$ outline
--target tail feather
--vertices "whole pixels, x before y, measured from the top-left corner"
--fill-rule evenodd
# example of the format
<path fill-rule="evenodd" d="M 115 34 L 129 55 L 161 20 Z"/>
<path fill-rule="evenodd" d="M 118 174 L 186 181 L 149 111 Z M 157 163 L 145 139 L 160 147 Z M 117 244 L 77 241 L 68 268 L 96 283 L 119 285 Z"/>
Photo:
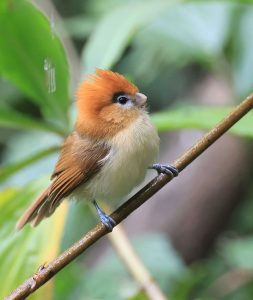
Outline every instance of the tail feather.
<path fill-rule="evenodd" d="M 54 209 L 52 212 L 51 206 L 50 208 L 51 204 L 50 202 L 46 201 L 39 209 L 36 214 L 31 221 L 29 221 L 33 227 L 37 226 L 43 219 L 50 216 L 54 211 Z"/>
<path fill-rule="evenodd" d="M 32 226 L 36 226 L 40 223 L 43 218 L 48 216 L 52 214 L 54 212 L 49 210 L 51 205 L 50 206 L 49 198 L 50 186 L 45 190 L 44 190 L 32 204 L 25 212 L 21 217 L 17 223 L 16 225 L 16 229 L 19 230 L 23 228 L 25 224 L 30 223 L 31 223 Z"/>

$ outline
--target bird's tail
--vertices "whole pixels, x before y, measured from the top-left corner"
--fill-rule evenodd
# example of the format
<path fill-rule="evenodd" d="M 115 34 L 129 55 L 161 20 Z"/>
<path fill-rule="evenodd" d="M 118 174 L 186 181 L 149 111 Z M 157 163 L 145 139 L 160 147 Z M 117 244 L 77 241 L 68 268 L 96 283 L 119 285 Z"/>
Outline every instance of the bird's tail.
<path fill-rule="evenodd" d="M 50 198 L 49 200 L 50 185 L 47 189 L 42 192 L 32 204 L 24 213 L 19 220 L 16 225 L 16 229 L 19 230 L 23 228 L 25 224 L 29 223 L 33 226 L 37 226 L 44 218 L 49 216 L 53 213 L 55 209 L 52 210 Z"/>

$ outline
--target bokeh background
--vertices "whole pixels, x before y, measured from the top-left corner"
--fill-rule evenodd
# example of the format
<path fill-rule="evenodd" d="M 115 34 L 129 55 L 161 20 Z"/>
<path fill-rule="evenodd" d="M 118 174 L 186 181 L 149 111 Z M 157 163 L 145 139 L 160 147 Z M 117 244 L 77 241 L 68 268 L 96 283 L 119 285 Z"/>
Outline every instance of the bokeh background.
<path fill-rule="evenodd" d="M 148 96 L 151 115 L 161 137 L 160 163 L 171 163 L 228 113 L 232 107 L 243 100 L 253 89 L 253 1 L 234 1 L 106 0 L 75 0 L 71 1 L 55 0 L 1 0 L 0 7 L 0 242 L 0 257 L 1 299 L 36 270 L 39 265 L 48 262 L 78 239 L 98 222 L 86 203 L 64 203 L 54 216 L 35 229 L 27 227 L 20 232 L 15 232 L 15 223 L 24 210 L 47 184 L 63 140 L 73 126 L 76 112 L 74 104 L 75 90 L 82 79 L 98 67 L 121 72 L 131 80 Z M 253 113 L 250 113 L 186 169 L 180 175 L 125 221 L 124 226 L 137 252 L 169 299 L 181 300 L 190 299 L 253 299 L 253 159 L 252 155 L 253 123 Z M 36 293 L 30 299 L 146 299 L 138 286 L 108 241 L 104 239 L 96 244 Z M 149 170 L 147 180 L 155 176 L 154 172 Z"/>

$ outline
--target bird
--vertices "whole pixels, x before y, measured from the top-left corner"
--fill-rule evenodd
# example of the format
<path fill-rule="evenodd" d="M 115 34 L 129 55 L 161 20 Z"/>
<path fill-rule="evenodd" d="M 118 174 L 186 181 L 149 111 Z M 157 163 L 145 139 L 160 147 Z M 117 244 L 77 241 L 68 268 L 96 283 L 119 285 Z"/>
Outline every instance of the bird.
<path fill-rule="evenodd" d="M 33 227 L 38 225 L 45 218 L 51 216 L 64 199 L 69 198 L 79 201 L 84 199 L 93 203 L 101 221 L 110 232 L 117 223 L 99 207 L 97 200 L 110 201 L 114 203 L 129 194 L 133 188 L 140 184 L 144 179 L 148 169 L 154 169 L 159 173 L 166 173 L 174 177 L 178 175 L 178 171 L 174 166 L 155 163 L 159 148 L 159 137 L 157 131 L 151 122 L 147 107 L 147 97 L 139 91 L 137 87 L 122 75 L 110 70 L 96 69 L 96 72 L 81 83 L 76 93 L 77 119 L 73 130 L 64 141 L 59 157 L 51 177 L 51 184 L 41 193 L 24 213 L 16 224 L 16 228 L 20 230 L 25 224 L 30 223 Z"/>

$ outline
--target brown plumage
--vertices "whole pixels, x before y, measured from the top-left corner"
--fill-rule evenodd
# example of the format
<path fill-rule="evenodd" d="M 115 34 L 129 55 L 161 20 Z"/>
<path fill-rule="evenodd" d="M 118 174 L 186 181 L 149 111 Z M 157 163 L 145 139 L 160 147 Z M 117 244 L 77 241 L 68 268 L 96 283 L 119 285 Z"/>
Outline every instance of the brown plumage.
<path fill-rule="evenodd" d="M 81 140 L 76 133 L 72 133 L 66 140 L 64 144 L 58 161 L 51 177 L 52 182 L 46 190 L 42 192 L 39 196 L 24 214 L 17 224 L 17 228 L 21 229 L 25 224 L 30 222 L 34 226 L 38 225 L 43 218 L 51 216 L 64 198 L 70 195 L 73 190 L 82 183 L 84 183 L 93 177 L 100 169 L 104 165 L 100 162 L 106 155 L 109 149 L 106 145 L 98 142 L 87 139 Z"/>
<path fill-rule="evenodd" d="M 17 228 L 21 229 L 27 222 L 35 226 L 39 224 L 42 219 L 50 216 L 65 198 L 72 195 L 90 200 L 99 197 L 116 198 L 129 192 L 145 175 L 147 166 L 153 160 L 158 149 L 158 138 L 156 132 L 151 124 L 145 108 L 146 97 L 138 92 L 138 88 L 133 85 L 124 77 L 117 73 L 98 69 L 95 74 L 82 83 L 77 93 L 78 116 L 74 131 L 66 139 L 63 145 L 58 162 L 51 177 L 52 183 L 41 194 L 27 210 L 17 223 Z M 125 170 L 129 160 L 134 161 L 132 177 L 129 181 L 131 170 Z M 123 95 L 127 99 L 127 103 L 119 104 L 117 94 Z M 144 150 L 148 152 L 140 160 L 137 156 L 144 152 Z M 155 142 L 150 141 L 151 137 Z M 124 168 L 124 173 L 120 172 Z"/>

